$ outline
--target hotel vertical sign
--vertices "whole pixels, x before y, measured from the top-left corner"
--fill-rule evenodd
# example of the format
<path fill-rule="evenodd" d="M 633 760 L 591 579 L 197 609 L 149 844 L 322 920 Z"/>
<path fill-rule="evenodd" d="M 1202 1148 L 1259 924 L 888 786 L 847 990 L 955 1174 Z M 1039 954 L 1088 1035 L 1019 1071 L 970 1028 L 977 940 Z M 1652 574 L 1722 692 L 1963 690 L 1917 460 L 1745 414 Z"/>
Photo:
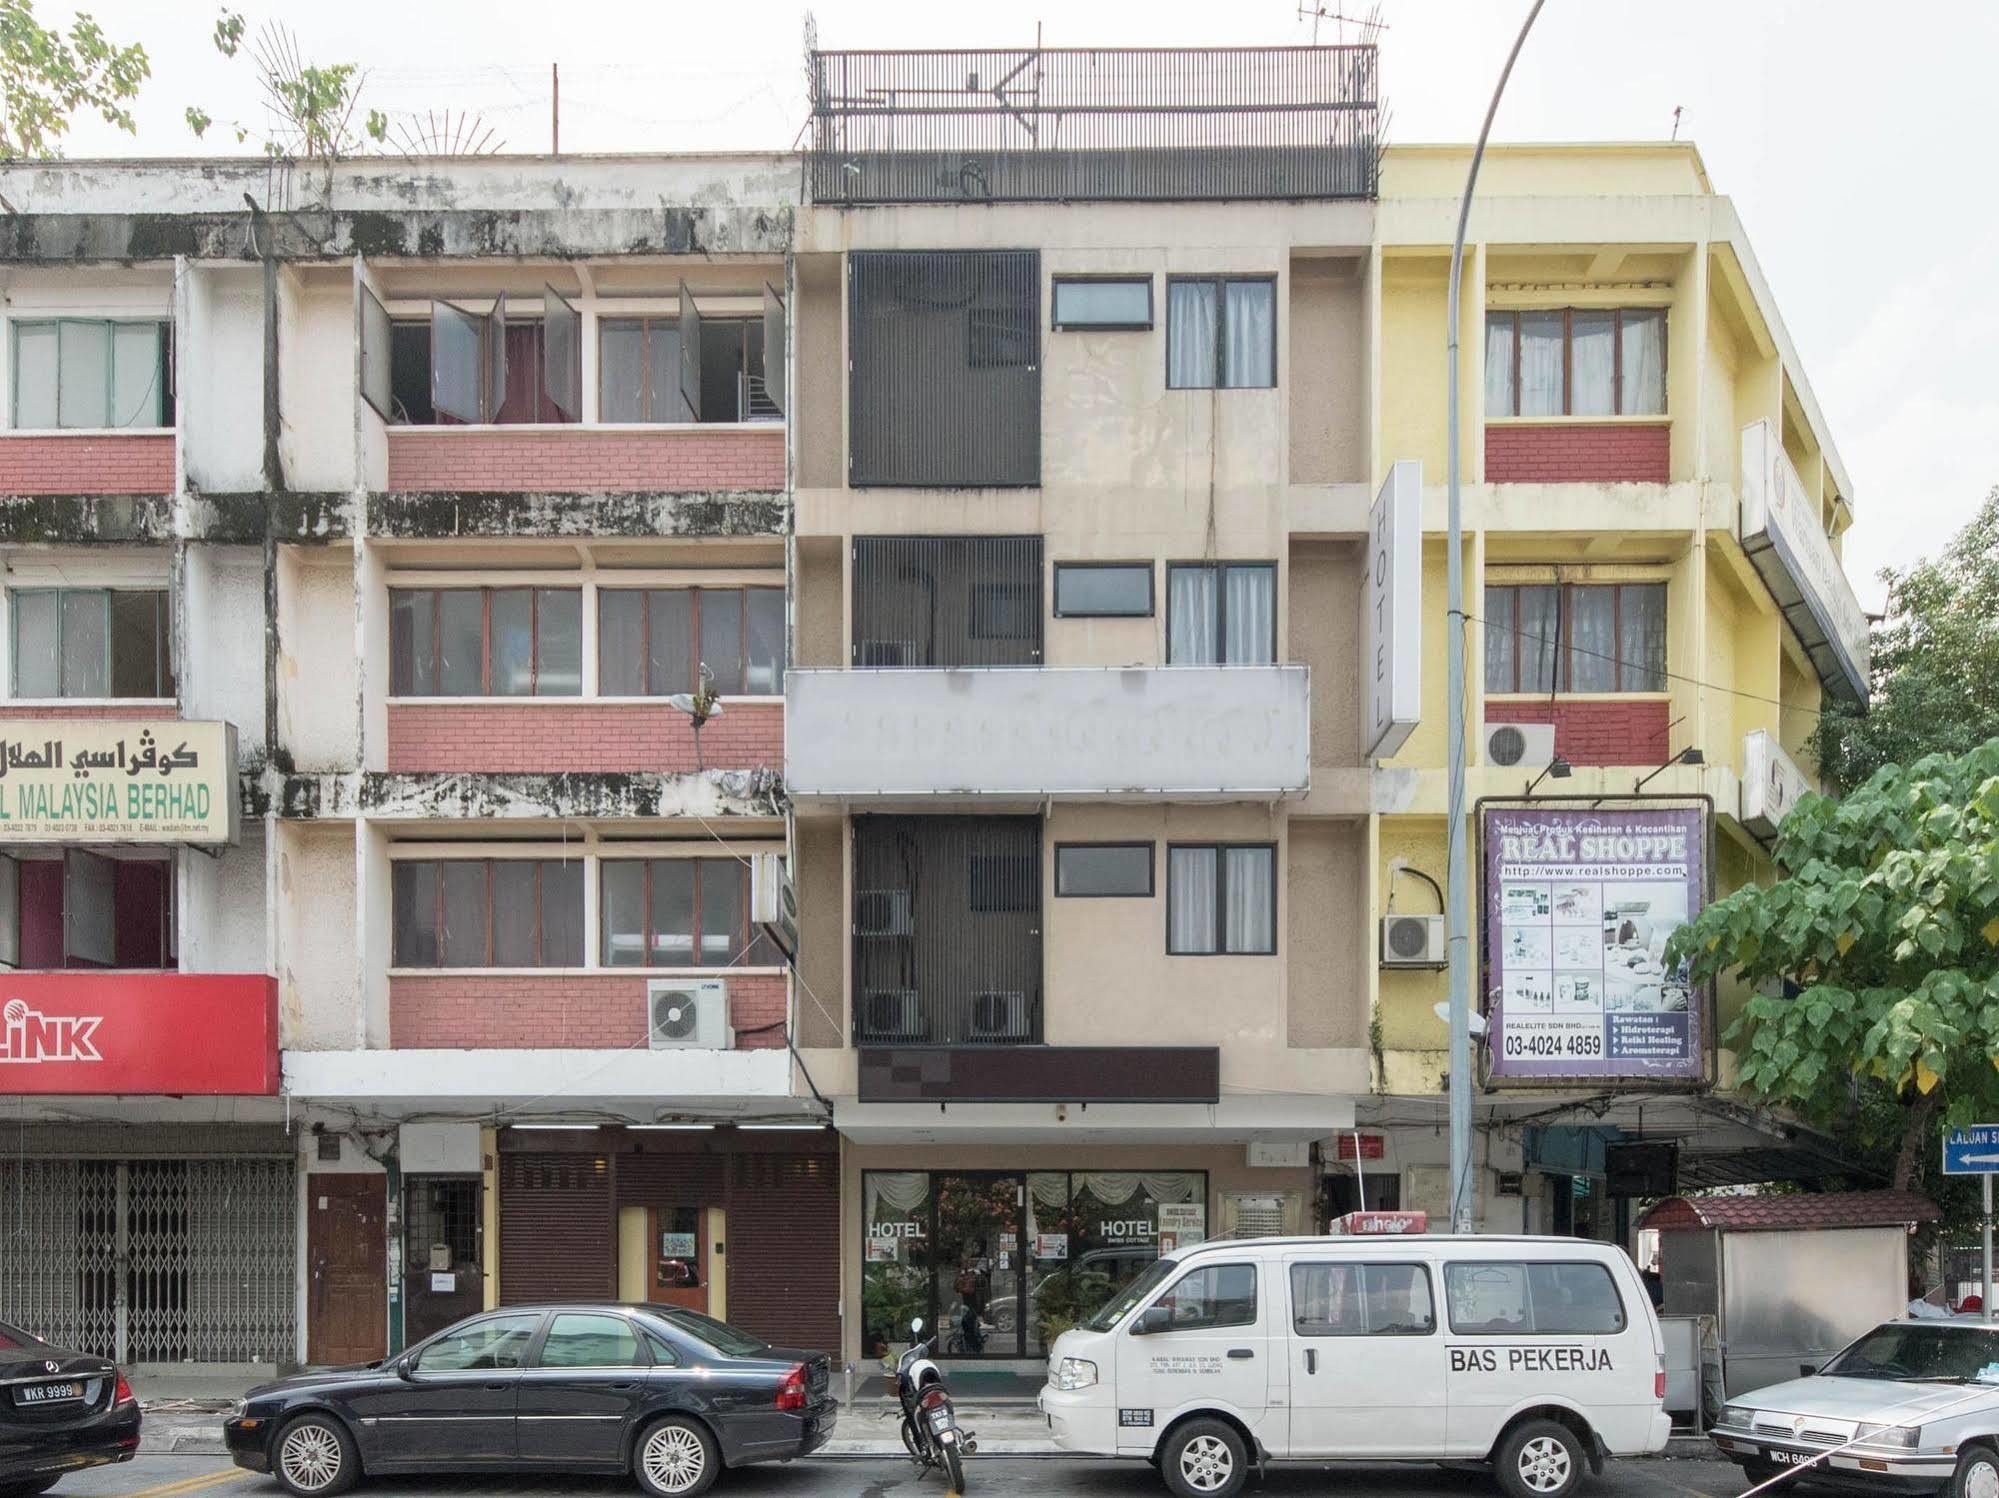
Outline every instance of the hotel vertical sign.
<path fill-rule="evenodd" d="M 1422 567 L 1421 463 L 1415 460 L 1395 461 L 1370 511 L 1364 656 L 1367 702 L 1365 753 L 1376 758 L 1392 757 L 1406 740 L 1420 719 Z"/>

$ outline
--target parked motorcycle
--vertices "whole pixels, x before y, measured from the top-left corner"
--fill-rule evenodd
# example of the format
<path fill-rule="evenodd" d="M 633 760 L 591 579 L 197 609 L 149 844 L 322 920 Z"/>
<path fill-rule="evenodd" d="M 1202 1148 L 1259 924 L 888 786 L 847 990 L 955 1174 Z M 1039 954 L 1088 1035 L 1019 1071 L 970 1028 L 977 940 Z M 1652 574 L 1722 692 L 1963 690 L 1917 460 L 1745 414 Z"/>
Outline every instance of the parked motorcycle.
<path fill-rule="evenodd" d="M 896 1370 L 897 1390 L 903 1416 L 900 1435 L 911 1459 L 921 1469 L 941 1468 L 953 1493 L 964 1493 L 963 1458 L 977 1452 L 975 1434 L 960 1429 L 952 1401 L 935 1358 L 938 1334 L 921 1341 L 924 1322 L 920 1317 L 911 1322 L 912 1346 L 899 1357 Z"/>

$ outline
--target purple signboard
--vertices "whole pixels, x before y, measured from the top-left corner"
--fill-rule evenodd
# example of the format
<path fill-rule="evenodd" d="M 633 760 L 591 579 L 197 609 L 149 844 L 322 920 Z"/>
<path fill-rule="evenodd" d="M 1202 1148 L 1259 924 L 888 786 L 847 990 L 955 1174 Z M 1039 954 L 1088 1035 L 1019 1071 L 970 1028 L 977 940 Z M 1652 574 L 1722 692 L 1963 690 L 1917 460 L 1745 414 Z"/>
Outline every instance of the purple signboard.
<path fill-rule="evenodd" d="M 1699 1082 L 1706 1075 L 1706 990 L 1689 987 L 1683 966 L 1669 970 L 1663 958 L 1668 936 L 1701 911 L 1707 886 L 1704 808 L 1693 806 L 1589 808 L 1541 805 L 1482 808 L 1481 839 L 1484 855 L 1485 989 L 1491 1076 L 1498 1080 L 1604 1079 Z"/>

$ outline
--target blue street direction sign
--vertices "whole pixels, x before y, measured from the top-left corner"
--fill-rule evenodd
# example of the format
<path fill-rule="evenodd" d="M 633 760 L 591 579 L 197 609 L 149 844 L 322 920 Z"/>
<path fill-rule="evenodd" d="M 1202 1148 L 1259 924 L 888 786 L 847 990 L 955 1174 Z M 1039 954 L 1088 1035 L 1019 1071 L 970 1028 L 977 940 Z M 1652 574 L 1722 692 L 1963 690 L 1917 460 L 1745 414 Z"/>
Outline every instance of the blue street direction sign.
<path fill-rule="evenodd" d="M 1943 1151 L 1943 1172 L 1948 1175 L 1999 1174 L 1999 1124 L 1983 1124 L 1953 1131 L 1945 1136 Z"/>

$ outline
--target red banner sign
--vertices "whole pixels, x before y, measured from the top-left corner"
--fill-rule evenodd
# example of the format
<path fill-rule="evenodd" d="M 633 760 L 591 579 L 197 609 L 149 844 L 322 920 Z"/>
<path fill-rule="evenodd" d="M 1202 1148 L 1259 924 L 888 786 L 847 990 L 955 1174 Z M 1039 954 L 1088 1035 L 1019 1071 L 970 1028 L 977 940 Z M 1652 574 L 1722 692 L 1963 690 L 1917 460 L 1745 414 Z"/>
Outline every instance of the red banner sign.
<path fill-rule="evenodd" d="M 1358 1158 L 1365 1160 L 1379 1160 L 1385 1157 L 1385 1138 L 1379 1134 L 1355 1134 L 1350 1132 L 1338 1135 L 1337 1159 L 1348 1161 L 1354 1160 L 1358 1149 Z"/>
<path fill-rule="evenodd" d="M 143 1095 L 276 1095 L 280 1077 L 275 979 L 262 975 L 65 972 L 0 976 L 0 1094 Z"/>

